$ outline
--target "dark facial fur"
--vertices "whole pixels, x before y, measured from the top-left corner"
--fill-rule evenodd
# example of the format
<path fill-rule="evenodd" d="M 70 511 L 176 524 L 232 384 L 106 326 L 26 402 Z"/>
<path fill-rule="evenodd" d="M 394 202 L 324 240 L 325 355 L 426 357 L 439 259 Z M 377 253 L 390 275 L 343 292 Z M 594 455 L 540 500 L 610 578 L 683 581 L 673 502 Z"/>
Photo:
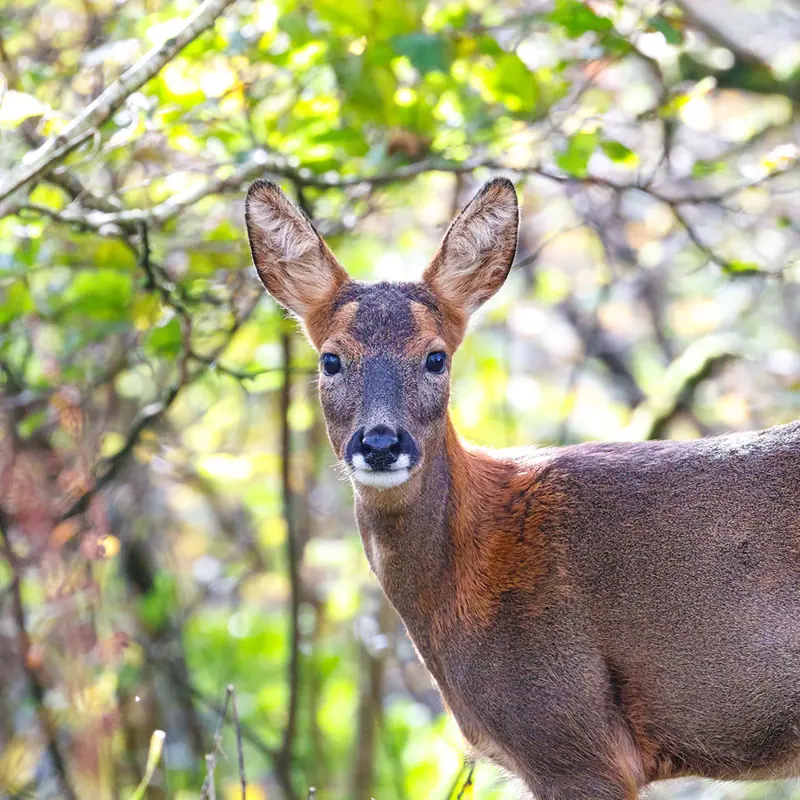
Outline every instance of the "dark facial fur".
<path fill-rule="evenodd" d="M 384 426 L 407 434 L 411 470 L 418 468 L 428 452 L 441 444 L 449 394 L 449 368 L 437 375 L 426 370 L 425 361 L 431 351 L 445 351 L 450 358 L 453 349 L 445 340 L 441 312 L 432 293 L 419 284 L 350 284 L 342 289 L 333 301 L 331 323 L 319 334 L 324 338 L 319 350 L 339 355 L 342 371 L 332 376 L 321 375 L 320 394 L 331 441 L 336 454 L 352 469 L 353 459 L 347 448 L 356 432 Z"/>

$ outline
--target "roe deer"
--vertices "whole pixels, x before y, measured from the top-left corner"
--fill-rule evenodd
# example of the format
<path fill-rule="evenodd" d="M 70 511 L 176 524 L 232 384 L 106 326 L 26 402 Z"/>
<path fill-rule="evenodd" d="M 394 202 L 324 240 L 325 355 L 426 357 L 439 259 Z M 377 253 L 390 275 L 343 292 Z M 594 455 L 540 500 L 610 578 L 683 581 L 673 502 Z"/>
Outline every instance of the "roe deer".
<path fill-rule="evenodd" d="M 739 779 L 800 775 L 800 422 L 752 434 L 718 436 L 697 441 L 602 444 L 497 452 L 470 448 L 459 439 L 448 416 L 450 367 L 470 315 L 502 286 L 515 255 L 518 225 L 517 192 L 508 180 L 489 181 L 451 225 L 421 282 L 366 284 L 350 280 L 307 218 L 271 182 L 256 181 L 247 195 L 246 219 L 253 260 L 268 293 L 300 319 L 320 358 L 320 394 L 331 444 L 352 480 L 358 526 L 370 564 L 469 744 L 516 775 L 538 800 L 631 800 L 650 781 L 686 775 Z"/>

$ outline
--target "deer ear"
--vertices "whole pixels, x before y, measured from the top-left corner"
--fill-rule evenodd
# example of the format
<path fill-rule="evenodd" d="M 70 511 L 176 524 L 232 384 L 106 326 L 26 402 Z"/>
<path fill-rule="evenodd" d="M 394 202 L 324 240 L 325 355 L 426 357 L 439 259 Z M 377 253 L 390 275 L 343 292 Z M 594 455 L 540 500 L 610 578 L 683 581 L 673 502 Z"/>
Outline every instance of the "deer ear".
<path fill-rule="evenodd" d="M 487 183 L 451 224 L 432 262 L 423 275 L 423 279 L 435 293 L 467 315 L 472 313 L 494 294 L 503 285 L 516 253 L 519 216 L 517 197 L 513 184 L 508 179 L 498 178 Z"/>
<path fill-rule="evenodd" d="M 275 184 L 265 180 L 256 180 L 248 191 L 245 207 L 245 216 L 252 257 L 259 276 L 267 291 L 283 306 L 302 319 L 349 279 L 309 220 L 286 196 Z"/>

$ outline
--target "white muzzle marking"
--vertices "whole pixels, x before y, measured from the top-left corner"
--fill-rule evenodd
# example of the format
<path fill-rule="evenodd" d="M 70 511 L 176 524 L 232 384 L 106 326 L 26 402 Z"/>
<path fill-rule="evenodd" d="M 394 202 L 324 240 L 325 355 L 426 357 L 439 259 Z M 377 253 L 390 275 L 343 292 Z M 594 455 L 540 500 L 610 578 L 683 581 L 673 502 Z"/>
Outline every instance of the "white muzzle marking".
<path fill-rule="evenodd" d="M 362 454 L 354 454 L 352 458 L 353 471 L 351 475 L 352 479 L 358 483 L 382 490 L 395 487 L 404 483 L 410 477 L 409 464 L 410 460 L 408 454 L 401 454 L 396 461 L 386 470 L 374 471 L 366 462 Z"/>

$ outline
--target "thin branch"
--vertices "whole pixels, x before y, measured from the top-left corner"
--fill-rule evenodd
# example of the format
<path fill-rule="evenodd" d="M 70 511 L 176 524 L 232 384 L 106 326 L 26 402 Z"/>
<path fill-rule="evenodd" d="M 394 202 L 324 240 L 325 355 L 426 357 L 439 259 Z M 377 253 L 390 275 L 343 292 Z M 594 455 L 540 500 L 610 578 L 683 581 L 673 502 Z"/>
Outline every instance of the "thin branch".
<path fill-rule="evenodd" d="M 212 25 L 233 0 L 205 0 L 178 33 L 150 51 L 104 91 L 76 118 L 58 135 L 48 140 L 12 171 L 0 185 L 0 202 L 18 189 L 29 183 L 61 161 L 88 138 L 120 108 L 129 96 L 138 90 L 153 77 L 172 59 L 189 44 Z"/>
<path fill-rule="evenodd" d="M 666 369 L 661 386 L 650 398 L 636 409 L 629 425 L 627 439 L 638 440 L 660 439 L 669 425 L 680 413 L 690 407 L 692 398 L 698 386 L 722 366 L 741 354 L 741 345 L 738 339 L 724 335 L 714 335 L 698 341 L 692 345 Z"/>
<path fill-rule="evenodd" d="M 187 385 L 194 382 L 207 372 L 208 366 L 204 366 L 190 374 L 188 365 L 192 355 L 188 335 L 188 318 L 182 318 L 184 343 L 184 353 L 178 365 L 178 377 L 161 400 L 147 406 L 140 411 L 130 429 L 123 445 L 117 453 L 101 462 L 97 467 L 94 484 L 61 515 L 58 521 L 63 521 L 86 510 L 92 498 L 118 474 L 119 470 L 138 443 L 143 432 L 159 421 L 170 409 L 182 389 Z M 242 325 L 249 319 L 258 303 L 257 298 L 239 315 L 229 330 L 227 338 L 209 357 L 209 364 L 214 363 L 224 352 Z"/>
<path fill-rule="evenodd" d="M 759 186 L 777 176 L 784 175 L 797 168 L 797 164 L 714 193 L 676 192 L 654 187 L 650 179 L 631 182 L 619 182 L 600 176 L 576 177 L 537 165 L 512 167 L 490 158 L 476 157 L 459 162 L 438 158 L 432 158 L 374 175 L 320 175 L 305 167 L 295 167 L 279 156 L 260 149 L 251 153 L 250 159 L 226 176 L 213 178 L 202 185 L 176 195 L 154 207 L 121 210 L 73 207 L 57 210 L 22 202 L 5 204 L 0 211 L 0 217 L 27 210 L 42 214 L 62 223 L 74 225 L 83 230 L 93 230 L 104 235 L 120 236 L 127 240 L 126 234 L 139 231 L 142 223 L 159 227 L 208 196 L 239 191 L 248 183 L 263 174 L 292 180 L 300 198 L 305 187 L 323 190 L 348 188 L 363 185 L 375 187 L 406 181 L 431 172 L 444 172 L 460 175 L 484 169 L 521 175 L 534 175 L 564 185 L 604 186 L 617 192 L 639 191 L 669 205 L 675 210 L 679 205 L 719 203 L 746 189 Z"/>
<path fill-rule="evenodd" d="M 645 399 L 645 393 L 641 388 L 629 364 L 629 353 L 604 327 L 596 313 L 591 320 L 586 318 L 579 306 L 571 296 L 559 304 L 559 309 L 581 339 L 586 358 L 594 357 L 605 367 L 616 386 L 624 396 L 628 406 L 634 408 Z"/>
<path fill-rule="evenodd" d="M 149 209 L 132 209 L 107 212 L 98 211 L 89 213 L 78 210 L 66 210 L 62 214 L 63 221 L 80 222 L 96 230 L 111 225 L 127 225 L 145 222 L 156 226 L 160 226 L 206 197 L 231 191 L 238 191 L 247 183 L 265 174 L 292 176 L 293 170 L 282 160 L 276 157 L 272 157 L 262 151 L 257 151 L 250 159 L 225 177 L 214 177 L 201 186 L 180 193 Z"/>
<path fill-rule="evenodd" d="M 232 713 L 237 745 L 237 751 L 242 800 L 246 800 L 247 789 L 242 741 L 242 735 L 235 691 L 234 687 L 231 683 L 227 688 L 230 693 L 232 701 Z"/>
<path fill-rule="evenodd" d="M 61 516 L 59 521 L 63 521 L 85 511 L 93 497 L 97 494 L 116 476 L 126 460 L 138 443 L 144 431 L 156 423 L 170 409 L 184 384 L 179 378 L 167 391 L 162 399 L 143 408 L 134 421 L 123 445 L 117 453 L 100 463 L 97 470 L 94 485 L 72 504 Z"/>
<path fill-rule="evenodd" d="M 201 790 L 201 800 L 208 798 L 215 800 L 216 795 L 215 784 L 215 771 L 217 758 L 220 750 L 222 729 L 226 718 L 230 701 L 233 694 L 233 685 L 229 684 L 226 691 L 224 702 L 219 714 L 212 742 L 212 751 L 205 756 L 207 771 L 206 777 Z"/>
<path fill-rule="evenodd" d="M 102 197 L 95 195 L 86 188 L 79 179 L 62 167 L 58 167 L 50 172 L 46 177 L 48 181 L 60 187 L 70 196 L 73 201 L 78 200 L 86 208 L 110 212 L 119 210 L 120 204 L 118 199 L 110 195 Z M 5 50 L 2 36 L 0 33 L 0 61 L 4 66 L 9 88 L 21 90 L 22 86 L 18 71 Z M 46 140 L 36 132 L 36 117 L 22 121 L 20 130 L 24 138 L 32 148 L 37 149 L 41 147 Z M 6 216 L 1 211 L 0 216 Z"/>
<path fill-rule="evenodd" d="M 146 640 L 138 639 L 148 661 L 171 677 L 174 682 L 183 692 L 196 699 L 209 709 L 218 715 L 222 713 L 223 707 L 216 701 L 208 696 L 198 689 L 185 677 L 179 674 L 172 661 L 155 653 L 153 648 Z M 246 740 L 257 750 L 269 759 L 275 769 L 285 800 L 295 800 L 296 796 L 290 783 L 285 783 L 285 775 L 278 769 L 279 753 L 267 744 L 263 740 L 248 724 L 240 721 L 240 727 L 242 739 Z"/>
<path fill-rule="evenodd" d="M 207 775 L 201 793 L 201 800 L 217 800 L 216 796 L 215 773 L 216 762 L 214 754 L 208 754 L 205 756 Z"/>
<path fill-rule="evenodd" d="M 285 372 L 285 366 L 260 368 L 249 370 L 245 370 L 227 366 L 222 364 L 218 361 L 218 355 L 206 355 L 192 351 L 189 356 L 193 360 L 206 365 L 212 370 L 228 376 L 238 381 L 243 382 L 256 379 L 264 375 Z M 310 376 L 318 374 L 316 368 L 298 368 L 292 368 L 292 375 Z"/>
<path fill-rule="evenodd" d="M 686 232 L 690 240 L 706 257 L 709 262 L 716 263 L 727 272 L 732 273 L 736 272 L 736 267 L 732 262 L 713 250 L 701 237 L 694 227 L 690 222 L 678 204 L 671 204 L 671 208 L 674 216 L 677 221 Z"/>
<path fill-rule="evenodd" d="M 771 65 L 765 62 L 761 55 L 751 48 L 745 42 L 737 41 L 701 11 L 702 3 L 690 3 L 685 0 L 673 0 L 688 21 L 711 39 L 729 50 L 737 60 L 747 63 L 766 67 L 771 69 Z"/>
<path fill-rule="evenodd" d="M 475 769 L 475 764 L 471 763 L 469 767 L 469 771 L 463 785 L 456 798 L 456 800 L 461 800 L 467 796 L 466 794 L 468 789 L 472 790 L 473 784 L 473 777 Z"/>

